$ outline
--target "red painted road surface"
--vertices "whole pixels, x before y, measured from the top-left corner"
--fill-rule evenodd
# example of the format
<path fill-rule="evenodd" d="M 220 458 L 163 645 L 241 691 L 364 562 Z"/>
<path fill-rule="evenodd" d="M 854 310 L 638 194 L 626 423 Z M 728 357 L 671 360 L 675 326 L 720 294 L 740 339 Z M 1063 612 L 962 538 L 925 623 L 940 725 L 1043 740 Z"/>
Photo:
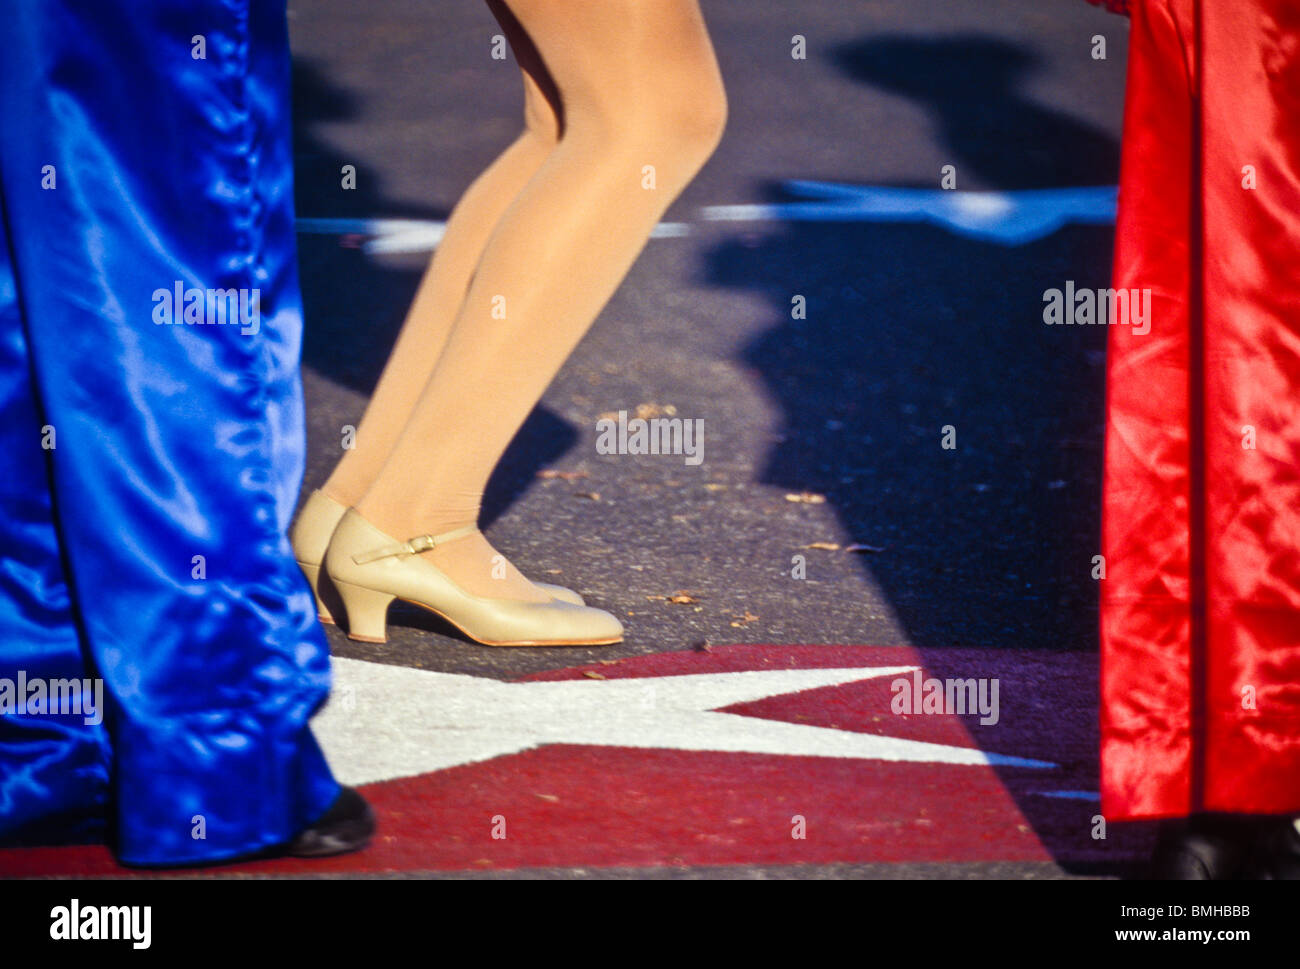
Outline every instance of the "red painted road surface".
<path fill-rule="evenodd" d="M 594 672 L 607 679 L 771 669 L 919 665 L 927 676 L 999 679 L 999 722 L 981 726 L 977 716 L 891 713 L 891 676 L 783 695 L 725 708 L 735 714 L 965 747 L 1054 763 L 1053 769 L 892 762 L 838 758 L 557 745 L 362 788 L 379 815 L 380 831 L 370 849 L 354 855 L 317 861 L 271 860 L 214 869 L 226 873 L 361 873 L 611 867 L 822 865 L 848 863 L 1054 861 L 1067 867 L 1128 862 L 1142 852 L 1141 841 L 1119 827 L 1097 839 L 1095 704 L 1095 654 L 953 649 L 919 651 L 905 647 L 753 645 L 659 654 L 545 673 L 527 679 L 575 679 Z M 0 851 L 0 873 L 27 876 L 123 874 L 103 845 Z"/>

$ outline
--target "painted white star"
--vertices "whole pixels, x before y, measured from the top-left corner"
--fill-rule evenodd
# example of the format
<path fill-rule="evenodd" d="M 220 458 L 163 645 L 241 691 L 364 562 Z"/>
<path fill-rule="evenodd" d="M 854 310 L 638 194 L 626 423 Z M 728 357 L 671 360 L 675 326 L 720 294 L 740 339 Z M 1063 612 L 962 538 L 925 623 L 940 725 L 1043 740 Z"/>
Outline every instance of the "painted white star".
<path fill-rule="evenodd" d="M 335 689 L 328 706 L 312 723 L 340 783 L 355 785 L 427 773 L 552 744 L 568 744 L 979 765 L 1000 765 L 1047 768 L 1055 764 L 958 747 L 716 712 L 717 708 L 787 693 L 912 672 L 913 666 L 732 672 L 623 679 L 504 683 L 495 680 L 334 658 Z"/>

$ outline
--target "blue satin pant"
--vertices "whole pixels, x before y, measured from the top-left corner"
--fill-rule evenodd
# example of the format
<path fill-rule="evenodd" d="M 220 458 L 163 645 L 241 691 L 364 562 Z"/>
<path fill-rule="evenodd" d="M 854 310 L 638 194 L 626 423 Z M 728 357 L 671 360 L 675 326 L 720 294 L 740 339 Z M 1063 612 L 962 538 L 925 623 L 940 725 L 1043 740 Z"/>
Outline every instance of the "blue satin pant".
<path fill-rule="evenodd" d="M 0 841 L 29 843 L 106 838 L 128 864 L 179 864 L 232 857 L 283 842 L 324 812 L 339 792 L 306 723 L 329 691 L 329 658 L 310 595 L 284 538 L 301 478 L 305 446 L 299 373 L 301 322 L 293 222 L 288 50 L 284 0 L 6 0 L 0 10 L 0 388 Z M 97 680 L 103 689 L 103 720 L 51 704 L 13 702 L 15 684 Z"/>

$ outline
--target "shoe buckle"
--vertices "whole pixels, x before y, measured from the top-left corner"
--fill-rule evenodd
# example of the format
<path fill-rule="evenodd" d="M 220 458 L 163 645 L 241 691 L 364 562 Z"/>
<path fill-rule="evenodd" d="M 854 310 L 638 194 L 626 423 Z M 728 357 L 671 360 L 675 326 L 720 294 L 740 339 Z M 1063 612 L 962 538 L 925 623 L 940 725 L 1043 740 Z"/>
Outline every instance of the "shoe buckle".
<path fill-rule="evenodd" d="M 351 556 L 355 564 L 362 565 L 386 557 L 415 554 L 432 549 L 445 542 L 471 534 L 477 530 L 477 526 L 472 525 L 456 529 L 436 536 L 428 534 L 415 537 L 403 543 L 382 547 L 378 549 Z"/>

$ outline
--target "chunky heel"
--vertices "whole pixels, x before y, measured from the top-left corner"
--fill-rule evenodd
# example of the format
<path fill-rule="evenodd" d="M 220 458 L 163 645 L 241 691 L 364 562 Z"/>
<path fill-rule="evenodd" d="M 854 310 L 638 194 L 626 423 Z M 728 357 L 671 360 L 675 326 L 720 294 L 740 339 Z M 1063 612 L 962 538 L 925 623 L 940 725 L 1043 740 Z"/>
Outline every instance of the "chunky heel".
<path fill-rule="evenodd" d="M 335 580 L 335 585 L 341 598 L 346 614 L 348 637 L 353 640 L 381 644 L 386 643 L 386 618 L 388 606 L 396 597 L 392 594 L 367 588 L 347 582 Z"/>
<path fill-rule="evenodd" d="M 318 618 L 323 624 L 334 624 L 345 610 L 334 587 L 324 562 L 332 536 L 348 509 L 317 489 L 309 496 L 291 529 L 290 538 L 297 563 L 307 578 L 315 595 Z M 535 586 L 557 600 L 580 606 L 585 604 L 581 595 L 575 591 L 564 587 L 537 582 Z"/>
<path fill-rule="evenodd" d="M 335 624 L 336 621 L 331 611 L 321 597 L 320 581 L 321 565 L 297 561 L 298 565 L 306 577 L 313 591 L 319 621 L 325 624 Z"/>
<path fill-rule="evenodd" d="M 443 544 L 480 533 L 473 523 L 436 535 L 423 535 L 401 542 L 367 522 L 355 509 L 347 510 L 330 540 L 321 579 L 328 577 L 341 597 L 351 639 L 379 643 L 386 642 L 386 609 L 395 597 L 441 616 L 469 638 L 489 646 L 518 646 L 603 645 L 622 641 L 623 625 L 608 612 L 552 597 L 544 602 L 488 598 L 470 594 L 420 554 Z"/>

